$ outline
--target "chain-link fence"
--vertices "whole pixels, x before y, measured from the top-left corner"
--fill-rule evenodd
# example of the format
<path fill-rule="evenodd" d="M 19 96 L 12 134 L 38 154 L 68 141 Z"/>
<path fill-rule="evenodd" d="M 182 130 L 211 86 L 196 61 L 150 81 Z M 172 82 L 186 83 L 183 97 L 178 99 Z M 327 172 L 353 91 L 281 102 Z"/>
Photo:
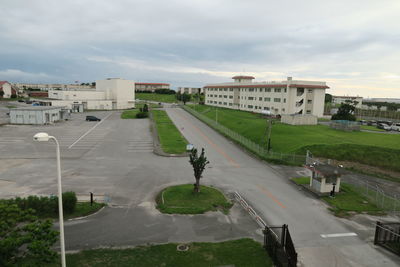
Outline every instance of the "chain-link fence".
<path fill-rule="evenodd" d="M 298 165 L 305 165 L 306 155 L 291 154 L 276 152 L 272 150 L 268 151 L 266 147 L 254 142 L 247 138 L 237 133 L 213 120 L 198 112 L 188 107 L 183 105 L 182 108 L 191 114 L 211 127 L 232 140 L 241 145 L 250 151 L 264 159 L 278 163 L 286 163 Z"/>

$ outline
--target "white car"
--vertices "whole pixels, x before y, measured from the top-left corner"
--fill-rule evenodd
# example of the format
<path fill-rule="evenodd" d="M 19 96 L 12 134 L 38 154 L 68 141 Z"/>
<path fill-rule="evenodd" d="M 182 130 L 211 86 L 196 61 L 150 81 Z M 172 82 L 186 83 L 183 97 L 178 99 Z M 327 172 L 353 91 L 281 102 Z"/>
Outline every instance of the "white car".
<path fill-rule="evenodd" d="M 395 123 L 391 125 L 391 130 L 396 131 L 400 131 L 400 123 Z"/>

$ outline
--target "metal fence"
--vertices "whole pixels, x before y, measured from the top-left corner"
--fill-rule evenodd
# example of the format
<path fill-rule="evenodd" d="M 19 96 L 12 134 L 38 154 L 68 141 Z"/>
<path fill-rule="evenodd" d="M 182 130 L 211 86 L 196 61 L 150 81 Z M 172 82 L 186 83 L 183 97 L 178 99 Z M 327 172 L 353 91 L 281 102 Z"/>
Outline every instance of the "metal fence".
<path fill-rule="evenodd" d="M 289 154 L 278 152 L 271 150 L 268 151 L 266 147 L 255 142 L 237 133 L 202 114 L 186 106 L 182 106 L 182 108 L 191 114 L 211 127 L 232 140 L 246 148 L 250 151 L 264 159 L 277 161 L 278 162 L 284 162 L 299 165 L 305 164 L 306 156 L 304 155 L 293 154 Z"/>
<path fill-rule="evenodd" d="M 379 245 L 389 250 L 398 255 L 400 255 L 400 223 L 382 223 L 378 221 L 377 220 L 376 226 L 374 242 L 375 245 Z"/>
<path fill-rule="evenodd" d="M 342 183 L 346 183 L 352 185 L 355 190 L 365 196 L 368 201 L 374 204 L 381 209 L 389 213 L 400 214 L 400 195 L 395 193 L 391 193 L 386 190 L 382 189 L 378 184 L 373 182 L 356 178 L 350 176 L 346 176 L 346 178 L 342 180 Z M 312 153 L 308 151 L 306 157 L 306 164 L 332 164 L 329 159 L 318 159 L 313 157 Z"/>
<path fill-rule="evenodd" d="M 370 202 L 374 204 L 378 207 L 387 212 L 399 214 L 400 212 L 400 196 L 396 194 L 390 194 L 389 192 L 385 192 L 380 186 L 375 183 L 369 181 L 357 179 L 352 177 L 346 177 L 344 183 L 348 183 L 354 186 L 356 190 L 367 198 Z"/>
<path fill-rule="evenodd" d="M 288 226 L 284 224 L 285 225 L 273 227 L 266 226 L 264 231 L 264 247 L 268 252 L 274 262 L 275 266 L 286 266 L 293 267 L 297 266 L 297 253 L 294 246 L 291 236 L 289 232 Z"/>

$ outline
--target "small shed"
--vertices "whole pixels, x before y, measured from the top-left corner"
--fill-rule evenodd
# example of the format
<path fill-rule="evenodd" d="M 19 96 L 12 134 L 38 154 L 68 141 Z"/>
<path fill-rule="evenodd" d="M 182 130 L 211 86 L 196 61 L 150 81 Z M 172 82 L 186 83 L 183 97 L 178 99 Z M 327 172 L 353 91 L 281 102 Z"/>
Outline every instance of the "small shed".
<path fill-rule="evenodd" d="M 330 165 L 317 164 L 319 165 L 308 165 L 305 167 L 311 170 L 310 188 L 315 191 L 319 193 L 328 193 L 332 192 L 333 188 L 335 188 L 334 192 L 339 192 L 340 190 L 341 176 L 343 172 L 342 168 Z"/>
<path fill-rule="evenodd" d="M 29 106 L 31 107 L 16 108 L 10 110 L 10 124 L 37 124 L 42 125 L 57 122 L 55 121 L 65 120 L 69 118 L 70 114 L 68 110 L 63 109 L 63 107 L 43 106 Z"/>

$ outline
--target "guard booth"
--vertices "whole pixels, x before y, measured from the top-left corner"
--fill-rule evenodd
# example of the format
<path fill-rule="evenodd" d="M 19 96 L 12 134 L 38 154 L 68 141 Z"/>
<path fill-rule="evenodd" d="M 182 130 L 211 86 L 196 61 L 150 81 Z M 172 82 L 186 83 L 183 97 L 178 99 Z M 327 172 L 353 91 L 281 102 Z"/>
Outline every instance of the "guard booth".
<path fill-rule="evenodd" d="M 311 171 L 310 184 L 310 189 L 318 193 L 325 194 L 332 192 L 334 188 L 334 192 L 340 192 L 341 176 L 343 173 L 343 168 L 330 165 L 316 164 L 312 164 L 304 166 Z"/>

